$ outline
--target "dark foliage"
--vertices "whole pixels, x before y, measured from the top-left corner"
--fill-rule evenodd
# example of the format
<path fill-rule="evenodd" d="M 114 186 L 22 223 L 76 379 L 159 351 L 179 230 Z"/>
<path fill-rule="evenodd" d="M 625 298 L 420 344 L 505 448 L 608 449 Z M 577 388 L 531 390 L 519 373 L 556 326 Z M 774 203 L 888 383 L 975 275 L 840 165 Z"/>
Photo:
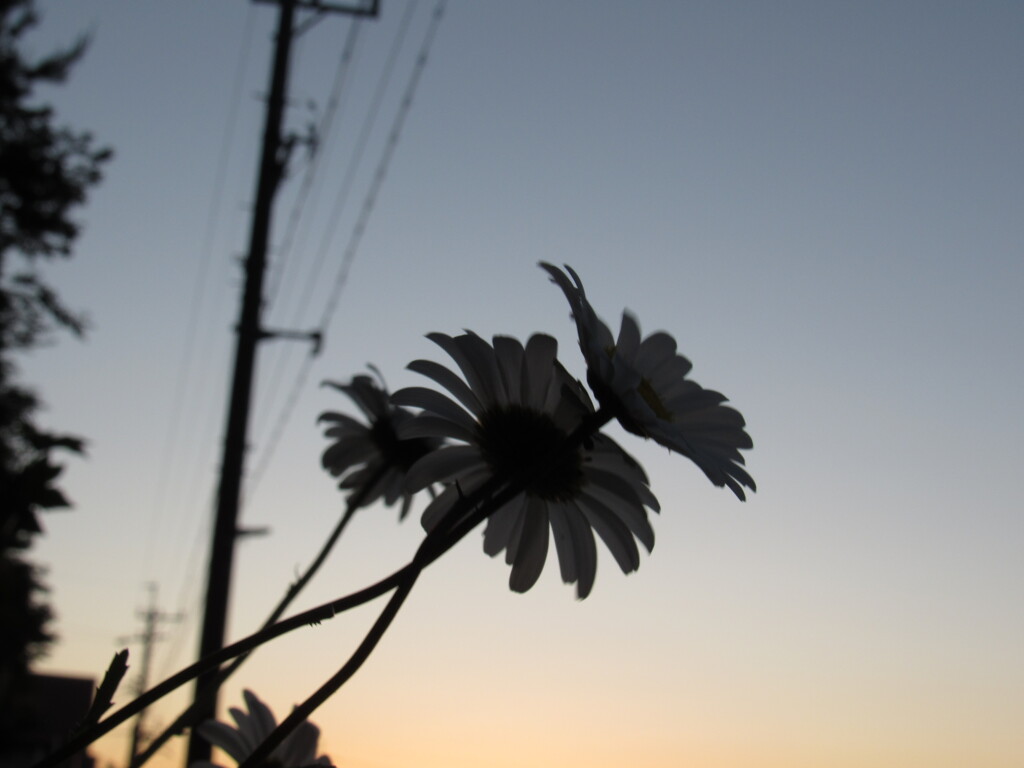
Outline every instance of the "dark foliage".
<path fill-rule="evenodd" d="M 83 332 L 82 318 L 67 308 L 39 273 L 40 261 L 69 256 L 80 226 L 70 215 L 101 177 L 100 167 L 110 156 L 110 150 L 95 148 L 91 135 L 58 126 L 52 108 L 32 101 L 36 85 L 62 83 L 86 48 L 85 39 L 37 61 L 28 61 L 18 48 L 23 35 L 39 21 L 32 0 L 0 0 L 0 723 L 5 722 L 12 695 L 33 661 L 43 654 L 54 636 L 49 626 L 52 617 L 38 569 L 25 559 L 25 551 L 42 529 L 37 512 L 70 505 L 56 484 L 62 469 L 53 457 L 60 449 L 81 454 L 84 442 L 75 437 L 52 433 L 38 427 L 35 419 L 40 403 L 35 393 L 17 382 L 14 354 L 44 342 L 53 331 L 66 330 L 77 336 Z"/>
<path fill-rule="evenodd" d="M 62 83 L 85 50 L 85 40 L 36 62 L 25 61 L 18 48 L 19 39 L 39 21 L 30 0 L 0 0 L 0 277 L 3 297 L 0 306 L 0 350 L 23 347 L 36 343 L 41 335 L 55 327 L 82 333 L 82 320 L 66 307 L 38 275 L 36 262 L 41 258 L 68 257 L 80 227 L 69 215 L 74 207 L 84 202 L 88 189 L 100 180 L 102 163 L 112 155 L 108 148 L 95 148 L 91 134 L 54 125 L 53 109 L 31 102 L 36 85 Z M 9 274 L 11 253 L 21 256 L 18 268 Z"/>

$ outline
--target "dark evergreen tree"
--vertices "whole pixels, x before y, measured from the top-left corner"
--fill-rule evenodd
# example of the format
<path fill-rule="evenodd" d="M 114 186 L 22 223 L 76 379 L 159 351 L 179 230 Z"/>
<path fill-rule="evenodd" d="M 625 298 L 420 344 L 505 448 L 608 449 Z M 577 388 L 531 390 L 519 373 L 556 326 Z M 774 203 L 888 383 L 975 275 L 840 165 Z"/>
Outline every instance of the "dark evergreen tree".
<path fill-rule="evenodd" d="M 40 273 L 41 262 L 70 256 L 79 227 L 71 214 L 101 178 L 101 166 L 110 156 L 109 149 L 95 147 L 92 135 L 57 125 L 52 108 L 34 102 L 33 93 L 37 85 L 63 82 L 86 48 L 86 39 L 34 62 L 26 59 L 19 46 L 24 34 L 39 22 L 33 0 L 0 0 L 0 724 L 10 721 L 5 715 L 15 706 L 12 699 L 31 662 L 42 654 L 54 637 L 49 626 L 51 615 L 38 569 L 27 560 L 25 551 L 42 528 L 37 512 L 69 505 L 56 483 L 62 467 L 54 460 L 58 450 L 82 453 L 83 441 L 76 437 L 52 433 L 38 427 L 35 419 L 40 403 L 34 391 L 18 383 L 15 355 L 42 342 L 61 329 L 80 337 L 84 329 L 81 318 L 65 306 Z"/>

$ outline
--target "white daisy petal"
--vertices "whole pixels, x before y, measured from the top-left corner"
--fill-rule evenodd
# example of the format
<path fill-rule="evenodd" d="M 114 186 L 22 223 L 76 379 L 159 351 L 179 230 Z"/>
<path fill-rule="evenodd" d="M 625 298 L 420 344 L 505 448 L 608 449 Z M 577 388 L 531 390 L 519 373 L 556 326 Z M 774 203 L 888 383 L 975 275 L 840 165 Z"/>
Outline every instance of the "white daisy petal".
<path fill-rule="evenodd" d="M 537 409 L 543 408 L 547 398 L 552 378 L 551 371 L 556 359 L 557 351 L 557 341 L 552 337 L 541 334 L 535 334 L 528 340 L 525 350 L 525 356 L 523 368 L 522 393 L 522 404 L 527 407 Z"/>
<path fill-rule="evenodd" d="M 507 389 L 498 362 L 494 348 L 481 338 L 472 332 L 468 332 L 455 340 L 475 367 L 489 392 L 491 401 L 498 405 L 505 405 L 509 402 Z"/>
<path fill-rule="evenodd" d="M 659 331 L 652 334 L 643 340 L 640 344 L 635 361 L 638 367 L 653 369 L 663 361 L 673 361 L 677 359 L 685 360 L 685 358 L 676 358 L 677 345 L 675 339 L 666 332 Z"/>
<path fill-rule="evenodd" d="M 326 470 L 339 479 L 338 486 L 342 491 L 362 492 L 361 503 L 365 506 L 383 497 L 387 506 L 402 501 L 400 517 L 404 517 L 412 498 L 402 489 L 405 473 L 414 462 L 441 445 L 447 432 L 436 430 L 431 434 L 400 435 L 401 428 L 412 420 L 413 414 L 396 404 L 391 403 L 379 372 L 371 366 L 381 383 L 366 375 L 355 376 L 348 384 L 325 382 L 330 386 L 346 394 L 367 416 L 369 423 L 365 425 L 350 416 L 333 411 L 322 413 L 318 420 L 326 425 L 325 436 L 332 441 L 322 454 L 321 463 Z M 446 411 L 450 417 L 472 428 L 473 423 L 455 403 Z M 443 396 L 428 390 L 431 398 Z M 454 425 L 446 431 L 459 431 Z M 443 407 L 432 399 L 433 406 Z M 372 482 L 373 488 L 365 487 Z"/>
<path fill-rule="evenodd" d="M 318 727 L 307 721 L 303 721 L 282 743 L 278 748 L 274 750 L 273 756 L 283 765 L 306 766 L 310 764 L 315 760 L 320 731 Z"/>
<path fill-rule="evenodd" d="M 580 502 L 580 507 L 588 521 L 612 553 L 623 573 L 629 573 L 639 568 L 640 558 L 633 535 L 629 529 L 615 513 L 592 497 L 583 497 Z"/>
<path fill-rule="evenodd" d="M 424 510 L 421 517 L 421 524 L 427 532 L 434 530 L 462 494 L 457 486 L 451 485 L 446 488 L 433 499 Z"/>
<path fill-rule="evenodd" d="M 578 578 L 575 545 L 566 515 L 565 506 L 560 504 L 551 504 L 548 511 L 552 534 L 556 547 L 562 581 L 568 584 L 575 583 Z"/>
<path fill-rule="evenodd" d="M 409 490 L 418 491 L 435 482 L 446 483 L 471 468 L 481 463 L 478 451 L 469 446 L 452 445 L 440 448 L 426 455 L 410 468 L 406 475 L 405 483 Z"/>
<path fill-rule="evenodd" d="M 455 402 L 445 395 L 436 391 L 421 387 L 409 387 L 396 391 L 392 396 L 392 402 L 397 405 L 410 406 L 427 410 L 452 422 L 467 430 L 471 431 L 474 427 L 474 422 L 470 415 Z"/>
<path fill-rule="evenodd" d="M 337 442 L 324 451 L 321 461 L 323 467 L 331 473 L 336 476 L 341 474 L 354 465 L 364 463 L 373 455 L 373 445 L 364 435 L 349 440 Z"/>
<path fill-rule="evenodd" d="M 349 428 L 356 433 L 369 431 L 365 425 L 348 415 L 335 412 L 325 412 L 318 417 L 318 422 L 329 421 L 334 425 L 328 431 L 345 427 Z"/>
<path fill-rule="evenodd" d="M 592 589 L 596 571 L 595 529 L 599 532 L 623 570 L 634 570 L 640 562 L 635 536 L 649 549 L 654 537 L 646 518 L 646 508 L 658 507 L 641 468 L 613 442 L 597 434 L 584 441 L 568 439 L 595 411 L 588 393 L 556 359 L 557 343 L 551 336 L 533 335 L 524 346 L 514 339 L 496 336 L 492 345 L 470 333 L 456 337 L 434 334 L 428 336 L 450 354 L 466 380 L 463 386 L 453 383 L 454 372 L 420 362 L 417 367 L 460 399 L 463 409 L 448 397 L 417 388 L 397 392 L 392 401 L 423 410 L 400 428 L 399 435 L 432 435 L 448 437 L 464 445 L 439 449 L 418 461 L 405 476 L 410 491 L 430 483 L 451 483 L 424 510 L 422 521 L 427 531 L 435 531 L 461 498 L 494 477 L 523 490 L 490 514 L 483 535 L 483 550 L 492 557 L 502 552 L 511 568 L 509 583 L 512 590 L 524 593 L 537 582 L 546 560 L 552 531 L 563 581 L 576 584 L 578 597 L 585 597 Z"/>
<path fill-rule="evenodd" d="M 466 441 L 472 440 L 475 434 L 475 430 L 471 431 L 460 425 L 440 416 L 436 416 L 428 414 L 423 414 L 401 425 L 396 432 L 402 441 L 417 438 L 433 438 L 442 439 L 449 438 Z"/>
<path fill-rule="evenodd" d="M 450 370 L 435 362 L 427 360 L 417 360 L 407 365 L 408 369 L 429 377 L 449 391 L 455 397 L 469 410 L 474 414 L 478 415 L 483 412 L 483 408 L 469 386 Z"/>
<path fill-rule="evenodd" d="M 259 734 L 261 741 L 277 727 L 276 719 L 270 709 L 250 690 L 246 689 L 243 693 L 243 697 L 249 710 L 252 729 L 251 734 Z"/>
<path fill-rule="evenodd" d="M 218 721 L 208 720 L 198 726 L 198 733 L 212 745 L 226 752 L 231 758 L 240 763 L 251 753 L 251 747 L 247 744 L 238 730 Z"/>
<path fill-rule="evenodd" d="M 243 694 L 247 709 L 230 708 L 229 712 L 237 727 L 209 719 L 197 726 L 197 732 L 211 744 L 223 750 L 238 763 L 245 762 L 253 752 L 273 731 L 278 726 L 271 710 L 251 691 L 245 690 Z M 272 754 L 270 763 L 282 768 L 302 768 L 312 764 L 331 765 L 330 758 L 325 755 L 316 756 L 319 728 L 305 720 L 284 741 Z M 220 768 L 207 761 L 195 761 L 188 768 Z"/>
<path fill-rule="evenodd" d="M 641 335 L 638 323 L 635 317 L 628 312 L 623 312 L 619 335 L 616 344 L 616 353 L 621 355 L 630 362 L 634 362 L 639 348 Z"/>
<path fill-rule="evenodd" d="M 494 336 L 494 352 L 505 388 L 510 402 L 521 402 L 521 373 L 523 369 L 524 348 L 518 340 L 510 337 Z"/>
<path fill-rule="evenodd" d="M 690 361 L 678 354 L 675 340 L 662 330 L 642 339 L 638 320 L 624 311 L 618 337 L 612 347 L 597 341 L 609 338 L 607 326 L 599 319 L 587 300 L 579 277 L 566 265 L 573 282 L 560 270 L 549 264 L 540 264 L 565 295 L 577 325 L 579 340 L 588 368 L 587 380 L 602 407 L 613 413 L 626 430 L 657 442 L 690 458 L 714 484 L 730 488 L 742 501 L 745 497 L 742 487 L 757 490 L 753 479 L 740 465 L 744 462 L 738 451 L 753 447 L 742 416 L 734 410 L 721 404 L 727 400 L 717 392 L 706 390 L 686 378 L 692 367 Z"/>
<path fill-rule="evenodd" d="M 510 576 L 509 586 L 512 590 L 520 593 L 528 591 L 536 582 L 542 571 L 547 554 L 549 538 L 547 504 L 529 497 L 522 516 L 523 524 L 517 552 Z"/>
<path fill-rule="evenodd" d="M 498 401 L 498 394 L 495 390 L 493 378 L 487 375 L 486 371 L 482 371 L 476 366 L 480 361 L 475 353 L 467 354 L 467 350 L 452 337 L 439 333 L 431 333 L 426 336 L 439 346 L 455 360 L 471 388 L 484 407 L 492 405 Z"/>
<path fill-rule="evenodd" d="M 594 501 L 614 510 L 616 514 L 629 529 L 634 536 L 644 545 L 648 552 L 653 551 L 655 540 L 655 535 L 643 507 L 626 503 L 619 497 L 604 489 L 597 486 L 589 486 L 581 496 L 580 503 L 588 503 Z"/>
<path fill-rule="evenodd" d="M 578 571 L 577 592 L 578 599 L 585 599 L 592 590 L 596 574 L 596 566 L 597 552 L 592 529 L 582 512 L 578 509 L 578 501 L 572 506 L 567 508 L 566 517 L 574 544 Z"/>
<path fill-rule="evenodd" d="M 518 541 L 519 528 L 521 524 L 522 512 L 526 500 L 524 495 L 520 494 L 489 517 L 484 532 L 484 552 L 493 557 L 507 548 L 511 548 L 511 542 Z"/>

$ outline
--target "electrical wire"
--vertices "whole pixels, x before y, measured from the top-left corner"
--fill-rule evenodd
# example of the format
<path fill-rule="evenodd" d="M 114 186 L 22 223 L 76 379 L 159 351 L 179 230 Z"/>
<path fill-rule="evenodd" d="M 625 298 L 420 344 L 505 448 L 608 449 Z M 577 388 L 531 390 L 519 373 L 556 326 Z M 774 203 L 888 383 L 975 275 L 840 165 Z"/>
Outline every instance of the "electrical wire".
<path fill-rule="evenodd" d="M 311 157 L 285 227 L 285 234 L 278 252 L 277 262 L 266 301 L 269 308 L 274 304 L 280 285 L 286 281 L 281 277 L 291 254 L 302 215 L 313 188 L 316 172 L 322 164 L 322 158 L 327 154 L 326 149 L 333 135 L 332 128 L 336 116 L 342 112 L 342 94 L 348 92 L 344 87 L 348 80 L 362 24 L 360 18 L 355 18 L 350 24 L 339 60 L 323 117 L 316 131 Z M 276 355 L 276 363 L 271 369 L 259 396 L 261 407 L 255 408 L 256 414 L 264 411 L 262 405 L 275 402 L 284 371 L 290 358 L 291 346 L 283 346 Z"/>
<path fill-rule="evenodd" d="M 392 78 L 399 53 L 403 48 L 415 7 L 414 3 L 409 3 L 399 25 L 384 67 L 376 85 L 370 108 L 363 122 L 362 128 L 341 186 L 333 204 L 331 218 L 336 221 L 340 217 L 363 157 L 384 97 Z M 308 276 L 302 295 L 288 327 L 298 328 L 303 321 L 302 311 L 311 305 L 312 294 L 324 266 L 331 238 L 326 236 L 321 239 L 314 267 Z M 288 415 L 295 406 L 298 394 L 294 385 L 287 397 L 271 430 L 268 444 L 272 445 L 279 440 L 288 420 Z M 264 450 L 259 459 L 252 477 L 261 478 L 269 461 L 268 451 Z M 311 355 L 307 355 L 296 377 L 304 381 L 308 376 L 312 361 Z M 287 346 L 280 353 L 286 362 L 293 347 Z M 274 369 L 276 374 L 285 368 L 283 364 Z M 281 379 L 277 375 L 275 383 Z"/>
<path fill-rule="evenodd" d="M 357 42 L 363 21 L 357 17 L 351 21 L 321 121 L 314 134 L 310 138 L 310 160 L 288 218 L 283 237 L 277 251 L 279 267 L 275 275 L 281 274 L 281 267 L 290 255 L 298 227 L 316 177 L 316 172 L 320 165 L 319 161 L 325 153 L 325 147 L 330 138 L 333 123 L 336 115 L 341 111 L 342 103 L 341 98 L 351 70 Z M 270 282 L 266 295 L 266 304 L 274 305 L 282 279 L 275 279 Z"/>
<path fill-rule="evenodd" d="M 358 217 L 353 227 L 326 305 L 318 326 L 322 335 L 326 330 L 336 310 L 353 262 L 393 157 L 441 21 L 443 17 L 446 0 L 439 0 L 434 9 L 428 29 L 420 49 L 370 186 L 366 194 Z M 251 499 L 271 460 L 286 426 L 289 421 L 312 368 L 312 356 L 307 356 L 305 363 L 300 369 L 256 467 L 247 482 L 247 497 Z M 336 210 L 330 219 L 335 225 L 330 227 L 321 244 L 322 254 L 326 252 L 333 237 L 340 210 Z"/>
<path fill-rule="evenodd" d="M 252 41 L 255 15 L 251 6 L 247 12 L 231 90 L 231 96 L 214 177 L 213 192 L 200 253 L 200 261 L 188 307 L 184 344 L 177 373 L 169 415 L 168 428 L 160 454 L 153 511 L 143 557 L 142 570 L 152 563 L 156 542 L 164 537 L 159 536 L 161 523 L 166 516 L 168 485 L 176 467 L 175 459 L 179 443 L 179 429 L 184 421 L 182 415 L 194 369 L 200 318 L 210 282 L 210 270 L 214 261 L 212 257 L 214 241 L 221 218 L 227 170 L 233 146 L 244 79 Z"/>

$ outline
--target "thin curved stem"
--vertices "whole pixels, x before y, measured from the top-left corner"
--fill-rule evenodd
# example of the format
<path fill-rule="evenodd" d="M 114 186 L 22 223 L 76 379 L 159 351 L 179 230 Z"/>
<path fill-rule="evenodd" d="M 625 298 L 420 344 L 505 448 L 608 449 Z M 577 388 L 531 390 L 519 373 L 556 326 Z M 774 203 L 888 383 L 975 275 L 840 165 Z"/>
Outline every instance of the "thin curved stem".
<path fill-rule="evenodd" d="M 458 539 L 454 539 L 445 546 L 438 546 L 421 558 L 419 550 L 413 561 L 372 585 L 356 592 L 306 611 L 261 630 L 195 662 L 152 688 L 105 719 L 82 732 L 36 764 L 32 768 L 50 768 L 78 752 L 122 723 L 207 670 L 212 669 L 275 638 L 304 626 L 318 624 L 332 618 L 337 614 L 366 603 L 390 591 L 399 585 L 404 577 L 413 571 L 419 572 L 447 551 Z M 494 490 L 496 483 L 487 484 L 452 509 L 461 514 L 461 509 L 472 509 Z M 423 551 L 429 541 L 432 546 L 434 539 L 429 534 L 419 548 Z"/>
<path fill-rule="evenodd" d="M 133 716 L 202 673 L 251 650 L 268 641 L 299 628 L 329 620 L 339 613 L 366 603 L 394 589 L 401 581 L 403 576 L 414 568 L 412 562 L 372 585 L 356 592 L 306 611 L 268 627 L 203 658 L 168 678 L 100 722 L 74 737 L 57 750 L 36 764 L 33 768 L 50 768 L 82 750 L 90 744 Z"/>
<path fill-rule="evenodd" d="M 348 497 L 346 509 L 313 561 L 297 581 L 293 583 L 262 625 L 260 631 L 265 630 L 275 623 L 321 567 L 357 510 L 362 507 L 368 495 L 388 470 L 388 466 L 383 466 L 353 494 Z M 229 666 L 219 672 L 202 691 L 197 694 L 194 701 L 167 727 L 148 744 L 145 750 L 133 758 L 129 768 L 140 768 L 173 736 L 194 723 L 194 717 L 201 706 L 207 704 L 225 682 L 253 652 L 249 651 L 235 658 Z"/>
<path fill-rule="evenodd" d="M 321 605 L 261 630 L 195 662 L 141 695 L 101 722 L 87 729 L 35 764 L 32 768 L 51 768 L 76 753 L 158 700 L 200 674 L 297 628 L 329 620 L 337 614 L 366 603 L 409 581 L 409 590 L 421 571 L 446 552 L 489 515 L 525 489 L 526 483 L 521 480 L 501 488 L 502 481 L 492 478 L 481 487 L 455 504 L 449 512 L 450 526 L 445 526 L 443 542 L 435 543 L 439 537 L 428 535 L 410 563 L 370 586 L 333 601 Z M 603 408 L 587 417 L 567 439 L 567 445 L 580 446 L 614 416 Z M 546 474 L 545 461 L 535 463 L 538 478 Z M 352 669 L 348 677 L 365 661 L 365 656 Z M 285 727 L 283 723 L 271 734 L 271 738 Z M 284 738 L 294 729 L 293 725 L 279 737 Z M 384 630 L 391 623 L 392 615 L 384 624 Z M 377 645 L 375 639 L 365 655 Z M 387 606 L 378 621 L 389 611 Z"/>
<path fill-rule="evenodd" d="M 422 569 L 417 569 L 409 572 L 394 592 L 378 618 L 356 650 L 340 670 L 303 703 L 293 709 L 289 716 L 240 764 L 238 768 L 252 768 L 265 763 L 269 756 L 292 731 L 308 718 L 310 714 L 324 702 L 352 677 L 370 655 L 392 622 L 414 585 Z"/>
<path fill-rule="evenodd" d="M 407 597 L 422 570 L 451 548 L 481 522 L 525 490 L 531 483 L 546 476 L 555 464 L 541 457 L 534 464 L 529 477 L 509 482 L 493 477 L 468 497 L 462 497 L 440 524 L 423 541 L 409 566 L 411 570 L 402 579 L 395 592 L 361 643 L 337 673 L 301 704 L 240 764 L 238 768 L 255 768 L 265 762 L 276 748 L 323 703 L 354 675 L 373 651 Z M 593 436 L 614 416 L 602 408 L 585 419 L 566 439 L 560 450 L 577 447 Z"/>

